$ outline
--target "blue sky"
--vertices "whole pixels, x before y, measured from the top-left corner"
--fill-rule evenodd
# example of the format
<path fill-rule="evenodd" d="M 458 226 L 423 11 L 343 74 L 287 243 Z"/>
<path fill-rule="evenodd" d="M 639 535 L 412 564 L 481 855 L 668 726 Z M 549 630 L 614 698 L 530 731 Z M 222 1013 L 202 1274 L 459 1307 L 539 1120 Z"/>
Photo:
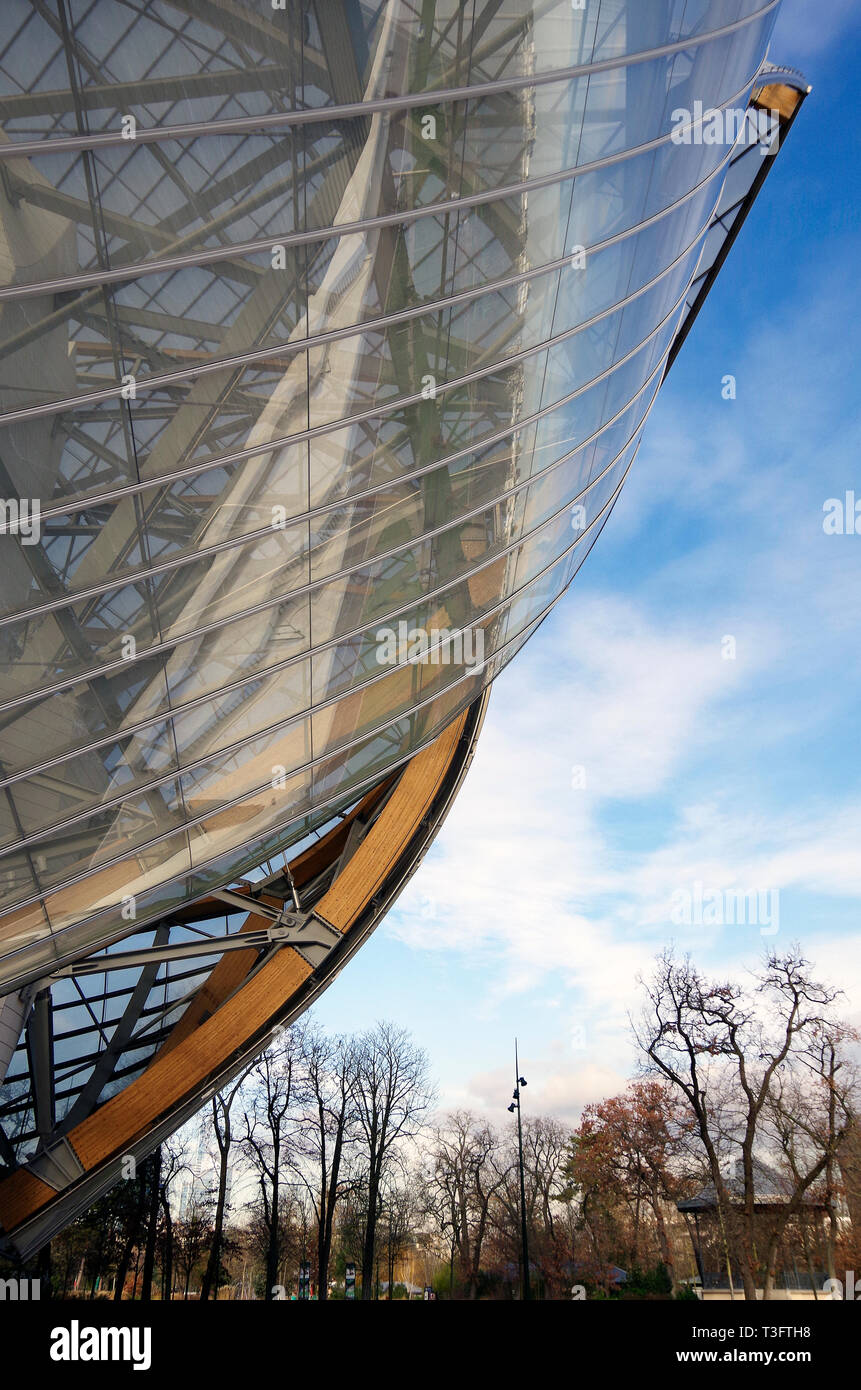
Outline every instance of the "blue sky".
<path fill-rule="evenodd" d="M 573 1120 L 583 1103 L 617 1091 L 636 1066 L 626 1016 L 639 1005 L 636 977 L 670 938 L 711 971 L 739 976 L 756 967 L 764 947 L 799 941 L 826 977 L 846 990 L 845 1015 L 861 1024 L 861 535 L 825 535 L 822 504 L 853 489 L 861 502 L 861 442 L 858 127 L 853 115 L 861 51 L 861 21 L 853 0 L 785 0 L 769 56 L 803 69 L 814 89 L 653 411 L 638 460 L 609 524 L 566 598 L 495 686 L 472 771 L 432 851 L 393 912 L 318 1005 L 315 1015 L 332 1030 L 355 1030 L 385 1016 L 409 1027 L 430 1056 L 444 1108 L 463 1104 L 503 1119 L 510 1089 L 512 1036 L 519 1035 L 530 1106 Z M 671 904 L 698 882 L 714 890 L 749 888 L 780 893 L 778 932 L 764 937 L 757 925 L 673 925 Z M 737 399 L 722 400 L 721 378 L 737 377 Z M 727 636 L 735 638 L 735 660 L 721 654 Z M 571 786 L 574 767 L 583 767 L 586 786 Z"/>

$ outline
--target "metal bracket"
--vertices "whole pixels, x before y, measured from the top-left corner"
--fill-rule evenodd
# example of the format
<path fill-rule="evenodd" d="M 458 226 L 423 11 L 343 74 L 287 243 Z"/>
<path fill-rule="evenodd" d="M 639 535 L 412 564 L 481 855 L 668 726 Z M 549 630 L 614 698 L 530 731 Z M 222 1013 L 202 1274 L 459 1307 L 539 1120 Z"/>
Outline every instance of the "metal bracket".
<path fill-rule="evenodd" d="M 84 1175 L 85 1170 L 70 1142 L 66 1138 L 62 1138 L 37 1155 L 27 1166 L 27 1169 L 56 1191 L 60 1192 Z"/>
<path fill-rule="evenodd" d="M 319 966 L 342 937 L 339 931 L 313 912 L 305 914 L 283 911 L 279 920 L 267 929 L 267 938 L 274 944 L 292 946 L 314 969 Z"/>

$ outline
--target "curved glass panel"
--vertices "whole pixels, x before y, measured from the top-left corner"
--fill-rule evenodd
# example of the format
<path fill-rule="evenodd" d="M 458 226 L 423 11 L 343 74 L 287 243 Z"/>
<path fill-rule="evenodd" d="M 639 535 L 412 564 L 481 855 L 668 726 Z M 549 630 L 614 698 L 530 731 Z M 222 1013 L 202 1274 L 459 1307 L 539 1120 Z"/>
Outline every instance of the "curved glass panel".
<path fill-rule="evenodd" d="M 723 191 L 733 147 L 699 138 L 695 108 L 746 106 L 775 14 L 769 0 L 598 0 L 579 10 L 567 0 L 440 0 L 418 7 L 399 0 L 284 0 L 283 9 L 237 0 L 196 7 L 173 0 L 68 0 L 61 25 L 24 0 L 10 0 L 0 17 L 0 495 L 4 568 L 0 604 L 0 986 L 129 934 L 123 904 L 134 899 L 136 928 L 254 865 L 404 762 L 484 688 L 523 645 L 589 553 L 628 472 L 698 274 L 704 238 Z"/>

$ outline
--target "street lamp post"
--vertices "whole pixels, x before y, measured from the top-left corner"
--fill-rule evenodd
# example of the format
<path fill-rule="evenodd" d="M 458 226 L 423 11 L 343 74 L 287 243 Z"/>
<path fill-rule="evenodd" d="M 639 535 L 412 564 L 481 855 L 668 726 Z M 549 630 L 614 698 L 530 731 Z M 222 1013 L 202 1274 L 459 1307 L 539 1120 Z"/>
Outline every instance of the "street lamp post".
<path fill-rule="evenodd" d="M 507 1107 L 510 1113 L 516 1112 L 517 1118 L 520 1195 L 522 1274 L 522 1296 L 524 1301 L 529 1301 L 531 1297 L 530 1282 L 524 1170 L 521 1111 L 521 1090 L 527 1083 L 525 1078 L 520 1075 L 518 1056 L 517 1042 L 515 1038 L 515 1086 L 512 1103 Z"/>
<path fill-rule="evenodd" d="M 447 1227 L 451 1226 L 450 1259 L 450 1286 L 449 1299 L 453 1301 L 454 1271 L 454 1267 L 456 1247 L 458 1229 L 456 1218 L 449 1221 L 441 1221 L 441 1229 L 444 1231 Z"/>

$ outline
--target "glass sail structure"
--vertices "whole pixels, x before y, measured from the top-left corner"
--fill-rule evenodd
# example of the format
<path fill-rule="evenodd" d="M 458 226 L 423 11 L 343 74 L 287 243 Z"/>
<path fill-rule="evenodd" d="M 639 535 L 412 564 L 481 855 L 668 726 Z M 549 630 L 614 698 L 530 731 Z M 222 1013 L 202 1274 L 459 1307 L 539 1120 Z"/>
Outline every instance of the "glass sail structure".
<path fill-rule="evenodd" d="M 54 1201 L 23 1180 L 85 1199 L 88 1173 L 109 1174 L 113 1151 L 88 1126 L 231 1004 L 232 992 L 269 978 L 258 1024 L 232 1047 L 262 1047 L 271 1019 L 306 1002 L 374 923 L 421 855 L 470 759 L 488 687 L 564 593 L 595 542 L 631 467 L 656 393 L 775 158 L 807 90 L 803 79 L 765 59 L 777 0 L 385 0 L 7 0 L 0 12 L 0 1072 L 0 1223 L 8 1232 Z M 212 1066 L 122 1140 L 153 1144 L 229 1065 L 213 1041 Z M 355 884 L 384 860 L 395 806 L 410 829 L 365 901 Z M 273 956 L 304 961 L 309 975 L 277 981 Z M 238 950 L 229 936 L 263 932 Z"/>

